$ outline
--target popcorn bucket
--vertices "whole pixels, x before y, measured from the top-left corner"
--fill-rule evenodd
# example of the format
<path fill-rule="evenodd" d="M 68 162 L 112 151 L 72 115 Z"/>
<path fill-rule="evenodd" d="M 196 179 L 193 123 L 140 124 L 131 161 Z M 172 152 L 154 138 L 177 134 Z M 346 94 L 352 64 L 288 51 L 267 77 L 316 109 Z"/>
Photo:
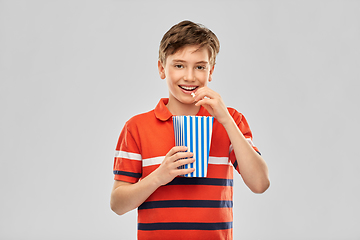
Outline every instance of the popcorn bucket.
<path fill-rule="evenodd" d="M 181 176 L 188 177 L 207 177 L 207 172 L 211 140 L 213 125 L 214 118 L 206 116 L 173 116 L 173 123 L 175 139 L 175 146 L 188 146 L 188 152 L 192 152 L 194 154 L 195 162 L 181 166 L 180 168 L 195 168 L 195 171 L 191 173 L 183 175 Z"/>

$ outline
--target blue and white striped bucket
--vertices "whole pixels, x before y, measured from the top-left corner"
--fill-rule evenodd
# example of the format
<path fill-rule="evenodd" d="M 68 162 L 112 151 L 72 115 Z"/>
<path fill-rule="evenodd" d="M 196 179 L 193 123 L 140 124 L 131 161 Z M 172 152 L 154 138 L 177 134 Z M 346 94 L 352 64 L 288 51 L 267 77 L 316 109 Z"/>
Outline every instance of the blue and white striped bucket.
<path fill-rule="evenodd" d="M 187 151 L 194 153 L 195 162 L 190 164 L 183 165 L 181 168 L 195 168 L 194 172 L 182 176 L 185 177 L 207 177 L 207 169 L 208 165 L 211 140 L 213 125 L 214 118 L 206 116 L 173 116 L 173 121 L 175 140 L 175 146 L 185 146 L 189 147 Z"/>

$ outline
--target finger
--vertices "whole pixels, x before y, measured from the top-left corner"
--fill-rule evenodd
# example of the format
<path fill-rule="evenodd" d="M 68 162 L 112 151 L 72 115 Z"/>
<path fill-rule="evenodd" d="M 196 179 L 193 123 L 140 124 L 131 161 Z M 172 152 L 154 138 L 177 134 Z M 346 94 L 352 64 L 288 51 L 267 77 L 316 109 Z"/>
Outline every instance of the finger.
<path fill-rule="evenodd" d="M 187 151 L 188 148 L 185 146 L 176 146 L 170 149 L 170 151 L 165 155 L 168 157 L 169 157 L 177 153 L 178 152 L 183 152 Z"/>
<path fill-rule="evenodd" d="M 202 99 L 195 103 L 195 106 L 201 106 L 201 105 L 205 107 L 207 107 L 207 105 L 211 107 L 213 107 L 214 103 L 214 100 L 206 98 Z"/>
<path fill-rule="evenodd" d="M 189 168 L 187 169 L 180 169 L 176 170 L 176 174 L 179 176 L 184 175 L 191 173 L 195 171 L 195 168 Z"/>
<path fill-rule="evenodd" d="M 178 152 L 176 153 L 172 156 L 170 157 L 171 161 L 178 161 L 180 159 L 190 158 L 194 155 L 193 154 L 192 152 Z"/>
<path fill-rule="evenodd" d="M 214 91 L 207 87 L 203 87 L 199 89 L 195 92 L 195 95 L 194 100 L 197 101 L 198 101 L 206 97 L 211 98 L 216 98 L 218 94 Z"/>
<path fill-rule="evenodd" d="M 175 163 L 176 168 L 177 168 L 184 165 L 192 163 L 196 162 L 195 161 L 195 159 L 193 158 L 189 158 L 187 159 L 183 159 L 176 161 L 176 165 Z"/>
<path fill-rule="evenodd" d="M 194 105 L 199 106 L 200 106 L 200 105 L 204 107 L 208 112 L 211 116 L 216 118 L 215 113 L 212 106 L 211 106 L 207 104 L 201 104 L 197 105 L 197 103 Z"/>

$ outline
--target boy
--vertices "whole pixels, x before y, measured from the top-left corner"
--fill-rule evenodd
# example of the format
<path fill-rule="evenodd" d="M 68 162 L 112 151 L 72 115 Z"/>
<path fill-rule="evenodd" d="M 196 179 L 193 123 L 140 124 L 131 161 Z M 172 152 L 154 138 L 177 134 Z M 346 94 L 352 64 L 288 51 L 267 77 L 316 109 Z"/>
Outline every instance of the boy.
<path fill-rule="evenodd" d="M 160 44 L 158 68 L 161 79 L 166 79 L 169 91 L 169 98 L 160 101 L 154 110 L 131 118 L 125 125 L 119 137 L 114 164 L 115 181 L 111 196 L 111 207 L 114 212 L 120 215 L 138 207 L 138 240 L 151 239 L 232 239 L 232 225 L 233 167 L 240 173 L 246 185 L 255 193 L 263 193 L 269 186 L 268 169 L 258 150 L 252 143 L 252 135 L 245 118 L 234 109 L 226 107 L 219 94 L 206 86 L 212 79 L 216 56 L 219 51 L 219 41 L 213 32 L 202 26 L 189 21 L 183 21 L 171 28 L 164 36 Z M 183 115 L 214 116 L 214 121 L 207 178 L 190 178 L 178 176 L 195 171 L 192 169 L 179 169 L 178 167 L 195 161 L 192 153 L 186 152 L 187 148 L 183 146 L 175 146 L 172 116 Z"/>

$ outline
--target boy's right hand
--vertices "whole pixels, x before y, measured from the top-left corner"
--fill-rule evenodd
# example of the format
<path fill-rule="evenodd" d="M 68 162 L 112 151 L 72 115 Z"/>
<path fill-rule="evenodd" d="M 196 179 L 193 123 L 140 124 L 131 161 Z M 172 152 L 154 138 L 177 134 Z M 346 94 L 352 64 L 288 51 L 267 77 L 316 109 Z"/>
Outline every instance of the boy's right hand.
<path fill-rule="evenodd" d="M 166 155 L 160 166 L 146 177 L 140 181 L 132 183 L 121 181 L 115 181 L 111 196 L 111 207 L 113 211 L 120 215 L 121 215 L 140 206 L 157 188 L 168 183 L 173 180 L 176 176 L 193 172 L 195 168 L 185 169 L 178 169 L 179 166 L 196 161 L 192 157 L 194 153 L 186 152 L 187 147 L 181 146 L 175 146 Z"/>
<path fill-rule="evenodd" d="M 186 152 L 187 148 L 188 147 L 182 146 L 175 146 L 166 154 L 165 158 L 159 167 L 153 172 L 158 180 L 159 185 L 165 185 L 174 179 L 175 177 L 193 172 L 195 170 L 194 168 L 184 169 L 180 169 L 177 167 L 179 167 L 186 164 L 192 163 L 196 160 L 193 157 L 192 159 L 193 153 L 189 152 Z"/>

